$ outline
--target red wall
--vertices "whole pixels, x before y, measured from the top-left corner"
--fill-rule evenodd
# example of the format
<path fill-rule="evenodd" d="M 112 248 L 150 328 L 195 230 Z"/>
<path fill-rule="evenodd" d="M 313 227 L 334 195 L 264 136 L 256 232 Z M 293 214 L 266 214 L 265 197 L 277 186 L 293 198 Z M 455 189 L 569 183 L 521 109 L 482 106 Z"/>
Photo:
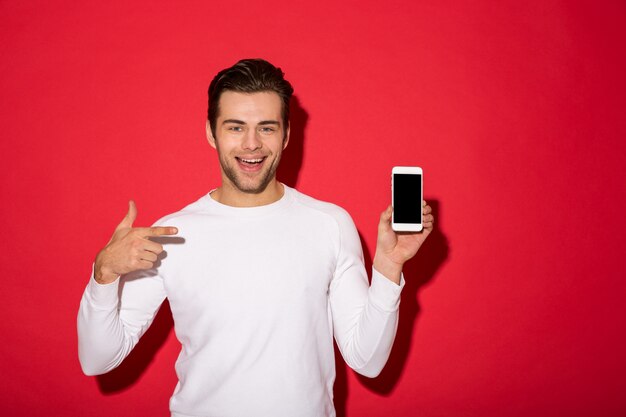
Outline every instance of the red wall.
<path fill-rule="evenodd" d="M 256 5 L 240 0 L 224 2 L 46 2 L 0 1 L 0 196 L 0 275 L 1 279 L 0 414 L 9 416 L 166 416 L 175 380 L 173 365 L 179 348 L 167 309 L 122 368 L 102 378 L 85 377 L 78 366 L 75 321 L 79 299 L 89 276 L 91 262 L 127 209 L 127 199 L 136 199 L 142 226 L 178 209 L 218 184 L 218 160 L 204 139 L 206 89 L 213 74 L 243 57 L 264 57 L 282 67 L 296 88 L 298 105 L 294 111 L 294 133 L 280 173 L 282 180 L 313 196 L 342 205 L 352 214 L 371 258 L 379 213 L 390 201 L 389 176 L 392 165 L 413 164 L 424 167 L 426 196 L 436 209 L 437 231 L 407 269 L 399 332 L 389 365 L 377 380 L 362 379 L 340 366 L 336 391 L 339 416 L 623 416 L 626 364 L 625 172 L 626 152 L 626 5 L 623 1 L 443 2 L 384 1 L 310 2 L 266 0 Z"/>

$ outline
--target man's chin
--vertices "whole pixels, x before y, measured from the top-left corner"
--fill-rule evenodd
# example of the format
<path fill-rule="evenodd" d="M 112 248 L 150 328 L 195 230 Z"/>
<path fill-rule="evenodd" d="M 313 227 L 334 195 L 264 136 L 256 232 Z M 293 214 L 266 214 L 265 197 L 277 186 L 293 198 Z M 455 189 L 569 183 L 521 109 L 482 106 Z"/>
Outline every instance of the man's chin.
<path fill-rule="evenodd" d="M 252 194 L 257 195 L 263 193 L 267 188 L 275 179 L 275 173 L 271 170 L 264 172 L 258 172 L 253 174 L 247 173 L 237 172 L 236 169 L 225 169 L 223 172 L 235 188 L 241 192 L 247 194 Z"/>
<path fill-rule="evenodd" d="M 259 182 L 258 181 L 252 182 L 241 181 L 237 179 L 236 181 L 232 181 L 234 186 L 242 193 L 251 194 L 255 194 L 255 195 L 263 193 L 271 182 L 271 180 L 267 180 Z"/>

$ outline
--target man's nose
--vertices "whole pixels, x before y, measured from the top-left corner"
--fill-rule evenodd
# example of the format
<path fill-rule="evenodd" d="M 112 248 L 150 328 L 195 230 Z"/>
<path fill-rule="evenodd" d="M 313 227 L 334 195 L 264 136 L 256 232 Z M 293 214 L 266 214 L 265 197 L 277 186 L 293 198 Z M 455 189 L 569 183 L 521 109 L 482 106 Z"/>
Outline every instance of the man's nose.
<path fill-rule="evenodd" d="M 259 149 L 262 145 L 262 142 L 257 131 L 251 128 L 246 134 L 243 141 L 242 146 L 244 149 L 253 150 Z"/>

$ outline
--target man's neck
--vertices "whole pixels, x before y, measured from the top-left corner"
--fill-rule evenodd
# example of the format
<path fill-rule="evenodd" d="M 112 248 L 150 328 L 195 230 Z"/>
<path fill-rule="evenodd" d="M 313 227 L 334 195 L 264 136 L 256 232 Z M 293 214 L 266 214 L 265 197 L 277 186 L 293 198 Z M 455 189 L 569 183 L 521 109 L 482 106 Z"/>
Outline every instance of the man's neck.
<path fill-rule="evenodd" d="M 284 187 L 279 181 L 273 180 L 262 193 L 245 193 L 229 184 L 227 185 L 223 182 L 221 186 L 214 190 L 211 194 L 212 199 L 222 204 L 234 207 L 252 207 L 268 205 L 281 199 L 284 194 Z"/>

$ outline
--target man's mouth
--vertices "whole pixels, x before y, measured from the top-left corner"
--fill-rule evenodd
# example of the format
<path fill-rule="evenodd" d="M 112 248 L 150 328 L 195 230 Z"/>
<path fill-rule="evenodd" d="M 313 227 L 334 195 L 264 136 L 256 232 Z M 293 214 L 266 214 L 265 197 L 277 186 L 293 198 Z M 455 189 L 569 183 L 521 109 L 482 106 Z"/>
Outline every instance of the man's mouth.
<path fill-rule="evenodd" d="M 250 158 L 236 157 L 240 167 L 246 171 L 255 171 L 259 169 L 262 165 L 266 157 L 254 158 Z"/>
<path fill-rule="evenodd" d="M 260 163 L 265 159 L 263 158 L 250 159 L 242 158 L 237 157 L 238 160 L 246 164 L 256 164 Z"/>

